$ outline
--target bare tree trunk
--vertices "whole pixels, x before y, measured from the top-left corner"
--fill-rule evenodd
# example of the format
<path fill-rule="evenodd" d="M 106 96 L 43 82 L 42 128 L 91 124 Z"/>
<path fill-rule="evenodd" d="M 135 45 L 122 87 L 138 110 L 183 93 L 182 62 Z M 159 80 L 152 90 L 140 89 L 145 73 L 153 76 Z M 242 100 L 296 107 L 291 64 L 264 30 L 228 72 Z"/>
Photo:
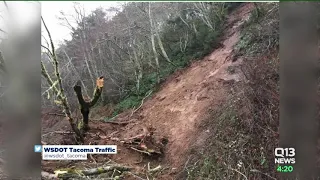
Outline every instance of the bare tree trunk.
<path fill-rule="evenodd" d="M 76 75 L 81 82 L 82 86 L 86 89 L 83 90 L 85 90 L 85 95 L 88 96 L 88 92 L 87 88 L 88 89 L 85 85 L 81 78 L 81 77 L 78 72 L 71 60 L 67 53 L 64 51 L 65 54 L 67 58 L 73 69 L 76 74 Z"/>
<path fill-rule="evenodd" d="M 215 28 L 210 19 L 210 17 L 208 17 L 208 9 L 206 5 L 202 2 L 198 2 L 200 3 L 194 3 L 194 5 L 202 14 L 202 16 L 200 16 L 202 20 L 210 29 L 215 30 Z"/>
<path fill-rule="evenodd" d="M 69 28 L 72 32 L 73 31 L 76 29 L 77 29 L 81 32 L 79 32 L 80 42 L 80 47 L 82 50 L 83 54 L 83 58 L 85 62 L 85 67 L 87 70 L 92 84 L 92 88 L 94 88 L 95 84 L 95 79 L 93 71 L 91 68 L 90 63 L 92 60 L 89 49 L 88 48 L 86 38 L 86 28 L 83 22 L 85 17 L 85 11 L 80 6 L 74 5 L 74 7 L 73 7 L 76 14 L 76 17 L 73 17 L 76 22 L 79 26 L 80 27 L 73 27 L 67 18 L 64 13 L 60 13 L 64 16 L 60 19 L 63 19 L 64 20 L 66 24 L 65 26 Z M 94 74 L 97 76 L 97 73 Z"/>
<path fill-rule="evenodd" d="M 170 59 L 167 54 L 164 48 L 159 34 L 157 30 L 155 30 L 157 39 L 158 40 L 158 44 L 160 48 L 162 53 L 165 58 L 171 65 L 176 66 Z"/>
<path fill-rule="evenodd" d="M 131 28 L 129 24 L 128 26 L 128 30 L 130 35 L 130 42 L 132 47 L 131 48 L 133 52 L 133 57 L 132 59 L 131 54 L 129 58 L 132 60 L 133 64 L 134 62 L 135 70 L 136 84 L 137 93 L 141 92 L 140 91 L 140 88 L 141 80 L 143 76 L 143 71 L 141 63 L 138 58 L 135 46 L 135 38 L 132 32 L 131 33 Z M 127 12 L 126 13 L 126 17 L 130 25 L 129 19 Z M 128 55 L 130 52 L 129 50 Z"/>
<path fill-rule="evenodd" d="M 187 47 L 189 37 L 188 39 L 189 36 L 187 31 L 185 37 L 186 35 L 186 37 L 183 43 L 182 41 L 182 37 L 180 37 L 180 45 L 179 43 L 180 47 L 181 52 L 183 52 L 184 53 Z"/>
<path fill-rule="evenodd" d="M 87 49 L 85 45 L 84 37 L 83 33 L 81 33 L 82 35 L 81 39 L 80 37 L 82 46 L 84 53 L 84 58 L 85 62 L 90 78 L 92 82 L 92 87 L 94 87 L 94 79 L 93 74 L 90 67 L 89 60 L 90 62 L 90 57 L 88 55 Z"/>
<path fill-rule="evenodd" d="M 255 10 L 257 14 L 258 19 L 261 15 L 261 11 L 258 4 L 255 2 L 254 1 Z"/>
<path fill-rule="evenodd" d="M 87 35 L 85 23 L 79 23 L 77 24 L 81 24 L 80 36 L 81 42 L 83 49 L 85 60 L 85 61 L 88 71 L 90 77 L 92 82 L 92 89 L 94 86 L 94 76 L 92 68 L 91 70 L 90 62 L 92 62 L 92 59 L 90 55 L 89 49 L 87 43 Z M 80 18 L 81 21 L 84 21 L 85 16 L 86 17 L 85 11 L 83 8 L 81 12 L 81 10 L 79 6 L 78 9 L 75 7 L 76 12 Z"/>
<path fill-rule="evenodd" d="M 79 129 L 77 127 L 76 123 L 73 118 L 72 119 L 71 113 L 67 99 L 64 95 L 64 92 L 61 88 L 59 92 L 59 90 L 54 83 L 48 73 L 42 61 L 41 64 L 42 74 L 47 80 L 48 84 L 52 87 L 57 95 L 59 100 L 61 101 L 64 108 L 64 111 L 65 115 L 68 119 L 73 131 L 74 131 L 79 138 L 82 143 L 84 141 L 83 136 Z M 60 73 L 56 73 L 56 75 L 59 75 L 57 78 L 60 79 L 61 82 L 61 78 L 59 74 Z"/>
<path fill-rule="evenodd" d="M 157 72 L 157 81 L 159 84 L 160 80 L 160 67 L 158 58 L 158 54 L 156 50 L 154 37 L 153 24 L 152 18 L 151 15 L 151 2 L 149 2 L 149 12 L 148 10 L 150 25 L 151 37 L 152 49 L 153 51 L 156 64 Z"/>
<path fill-rule="evenodd" d="M 55 49 L 51 35 L 42 17 L 41 16 L 42 21 L 47 32 L 50 40 L 51 48 L 51 53 L 50 53 L 54 64 L 55 74 L 59 85 L 59 89 L 58 89 L 49 75 L 42 61 L 41 64 L 41 69 L 42 75 L 46 78 L 49 85 L 53 88 L 62 104 L 64 108 L 64 112 L 69 121 L 70 124 L 73 130 L 79 138 L 81 142 L 85 142 L 84 141 L 83 135 L 77 127 L 76 123 L 72 117 L 71 114 L 70 108 L 66 97 L 64 91 L 61 78 L 59 71 L 57 56 L 56 57 Z"/>
<path fill-rule="evenodd" d="M 1 69 L 4 73 L 8 73 L 7 72 L 4 59 L 2 55 L 2 52 L 0 52 L 0 71 Z"/>
<path fill-rule="evenodd" d="M 140 91 L 140 83 L 143 76 L 143 72 L 142 67 L 138 59 L 137 54 L 135 50 L 135 48 L 133 48 L 134 59 L 135 65 L 136 66 L 138 71 L 137 74 L 137 90 L 139 94 Z"/>

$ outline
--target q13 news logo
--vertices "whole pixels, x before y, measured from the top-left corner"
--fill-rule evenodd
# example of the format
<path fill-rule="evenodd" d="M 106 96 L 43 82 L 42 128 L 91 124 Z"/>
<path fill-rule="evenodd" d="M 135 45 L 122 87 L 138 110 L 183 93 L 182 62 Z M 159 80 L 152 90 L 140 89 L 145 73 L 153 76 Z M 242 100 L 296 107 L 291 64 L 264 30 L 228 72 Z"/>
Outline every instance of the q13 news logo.
<path fill-rule="evenodd" d="M 275 148 L 275 164 L 295 164 L 295 148 Z"/>

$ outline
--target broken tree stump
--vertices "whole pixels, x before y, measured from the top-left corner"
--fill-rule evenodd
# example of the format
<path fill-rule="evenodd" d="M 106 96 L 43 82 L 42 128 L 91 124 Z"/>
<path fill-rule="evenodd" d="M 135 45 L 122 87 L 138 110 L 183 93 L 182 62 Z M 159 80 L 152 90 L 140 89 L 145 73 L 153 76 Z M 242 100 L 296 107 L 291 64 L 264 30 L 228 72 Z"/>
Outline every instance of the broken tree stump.
<path fill-rule="evenodd" d="M 79 129 L 81 129 L 85 132 L 89 130 L 90 128 L 88 124 L 89 120 L 89 116 L 90 110 L 97 102 L 101 95 L 103 87 L 104 77 L 102 76 L 96 80 L 96 85 L 95 90 L 93 94 L 93 98 L 89 101 L 85 101 L 82 94 L 81 85 L 79 80 L 74 87 L 74 90 L 77 96 L 79 104 L 80 104 L 80 108 L 83 119 L 82 124 L 78 125 L 80 126 Z"/>

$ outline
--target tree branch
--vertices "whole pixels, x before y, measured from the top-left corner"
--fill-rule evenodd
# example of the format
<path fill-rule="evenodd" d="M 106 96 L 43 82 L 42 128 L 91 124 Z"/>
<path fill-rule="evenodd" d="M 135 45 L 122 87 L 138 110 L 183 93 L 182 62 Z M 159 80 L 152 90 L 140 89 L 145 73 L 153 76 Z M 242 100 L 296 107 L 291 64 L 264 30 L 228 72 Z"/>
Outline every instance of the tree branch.
<path fill-rule="evenodd" d="M 125 166 L 117 165 L 111 165 L 100 167 L 84 170 L 75 171 L 71 169 L 64 172 L 65 171 L 61 171 L 61 173 L 53 174 L 43 171 L 41 172 L 41 176 L 44 178 L 51 179 L 55 179 L 60 178 L 64 179 L 73 178 L 78 178 L 82 176 L 89 176 L 96 175 L 112 171 L 119 171 L 123 172 L 124 171 L 130 171 L 132 168 Z"/>
<path fill-rule="evenodd" d="M 42 74 L 47 80 L 50 86 L 54 86 L 53 88 L 57 94 L 58 97 L 61 101 L 64 108 L 64 112 L 69 121 L 70 124 L 73 130 L 80 139 L 81 142 L 85 141 L 84 140 L 83 136 L 80 130 L 78 129 L 76 124 L 73 118 L 72 117 L 69 105 L 63 89 L 62 80 L 60 75 L 59 70 L 58 62 L 53 41 L 50 33 L 42 17 L 41 18 L 41 19 L 48 34 L 50 43 L 51 45 L 51 57 L 53 61 L 54 69 L 57 80 L 59 85 L 59 89 L 55 86 L 52 80 L 45 68 L 45 67 L 42 61 L 41 64 L 41 70 Z"/>
<path fill-rule="evenodd" d="M 89 106 L 89 107 L 93 107 L 97 102 L 101 95 L 103 86 L 104 77 L 102 76 L 100 77 L 96 80 L 96 87 L 93 95 L 93 99 L 90 101 Z"/>

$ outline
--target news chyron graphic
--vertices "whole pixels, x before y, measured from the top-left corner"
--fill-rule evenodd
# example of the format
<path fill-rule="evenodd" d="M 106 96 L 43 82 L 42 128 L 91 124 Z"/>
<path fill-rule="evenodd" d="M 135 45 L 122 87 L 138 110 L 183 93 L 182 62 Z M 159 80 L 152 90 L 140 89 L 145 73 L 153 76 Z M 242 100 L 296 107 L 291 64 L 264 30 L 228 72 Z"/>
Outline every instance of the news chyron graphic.
<path fill-rule="evenodd" d="M 117 146 L 115 145 L 35 145 L 33 150 L 37 153 L 42 153 L 42 160 L 87 160 L 87 155 L 90 154 L 117 154 Z"/>
<path fill-rule="evenodd" d="M 295 148 L 275 148 L 274 155 L 275 153 L 275 164 L 277 164 L 277 172 L 292 172 L 294 169 L 292 165 L 295 164 Z"/>

